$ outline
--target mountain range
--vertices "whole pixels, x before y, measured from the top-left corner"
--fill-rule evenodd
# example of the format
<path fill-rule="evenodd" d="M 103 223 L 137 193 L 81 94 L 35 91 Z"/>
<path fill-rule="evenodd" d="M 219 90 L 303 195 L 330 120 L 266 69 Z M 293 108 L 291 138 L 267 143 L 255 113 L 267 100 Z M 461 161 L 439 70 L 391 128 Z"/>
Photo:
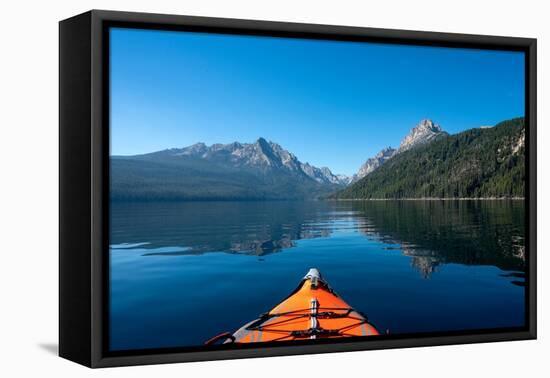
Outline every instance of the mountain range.
<path fill-rule="evenodd" d="M 113 156 L 111 160 L 111 195 L 113 199 L 124 200 L 146 200 L 150 199 L 167 200 L 217 200 L 240 199 L 254 200 L 267 199 L 296 199 L 313 198 L 333 192 L 347 185 L 350 181 L 347 176 L 333 174 L 329 168 L 325 167 L 318 168 L 308 163 L 303 163 L 293 154 L 275 143 L 260 137 L 255 143 L 234 142 L 227 144 L 215 144 L 208 146 L 201 142 L 187 147 L 169 149 L 142 155 L 126 156 Z"/>
<path fill-rule="evenodd" d="M 228 165 L 235 168 L 254 169 L 266 174 L 276 171 L 284 171 L 291 174 L 295 174 L 310 178 L 321 184 L 329 184 L 340 185 L 347 184 L 348 178 L 343 175 L 336 175 L 332 173 L 330 169 L 326 167 L 318 168 L 307 163 L 300 162 L 295 155 L 284 149 L 278 144 L 260 137 L 255 143 L 243 143 L 235 142 L 228 144 L 215 144 L 208 146 L 203 143 L 198 143 L 191 146 L 180 149 L 174 149 L 157 153 L 160 155 L 167 155 L 191 157 L 201 159 L 222 165 Z"/>
<path fill-rule="evenodd" d="M 452 136 L 431 120 L 425 119 L 413 128 L 402 140 L 397 148 L 387 147 L 366 161 L 352 177 L 336 174 L 327 167 L 318 167 L 302 162 L 292 153 L 275 143 L 261 137 L 252 143 L 207 144 L 198 143 L 182 148 L 174 148 L 140 155 L 111 157 L 111 199 L 116 200 L 261 200 L 329 198 L 336 199 L 467 196 L 522 196 L 519 180 L 522 173 L 524 133 L 523 119 L 511 120 L 491 128 L 476 128 Z M 488 158 L 507 163 L 497 167 L 486 162 Z M 510 141 L 515 141 L 515 147 L 510 147 Z M 500 151 L 494 157 L 496 147 Z"/>

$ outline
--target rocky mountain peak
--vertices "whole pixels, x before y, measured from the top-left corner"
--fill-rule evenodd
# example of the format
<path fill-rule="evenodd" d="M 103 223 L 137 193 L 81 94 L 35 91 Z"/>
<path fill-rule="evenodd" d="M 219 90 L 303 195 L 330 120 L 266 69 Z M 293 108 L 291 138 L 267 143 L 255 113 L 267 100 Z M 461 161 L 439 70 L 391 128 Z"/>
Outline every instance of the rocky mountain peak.
<path fill-rule="evenodd" d="M 419 145 L 427 143 L 442 135 L 448 135 L 438 124 L 434 123 L 431 119 L 424 119 L 419 122 L 401 142 L 399 148 L 395 149 L 391 147 L 387 147 L 383 149 L 374 156 L 366 160 L 364 164 L 360 167 L 358 171 L 351 180 L 351 182 L 357 181 L 368 175 L 397 154 Z"/>
<path fill-rule="evenodd" d="M 196 156 L 204 154 L 207 150 L 208 148 L 204 143 L 200 142 L 198 143 L 197 143 L 179 150 L 176 149 L 177 153 L 177 154 L 181 155 Z"/>
<path fill-rule="evenodd" d="M 398 152 L 403 152 L 411 148 L 431 141 L 441 135 L 446 135 L 447 133 L 443 131 L 439 124 L 435 124 L 431 119 L 423 119 L 419 124 L 412 128 L 409 134 L 402 140 L 398 149 Z"/>
<path fill-rule="evenodd" d="M 420 121 L 420 122 L 416 127 L 416 128 L 430 130 L 434 132 L 439 132 L 443 131 L 440 125 L 436 124 L 430 119 L 424 119 Z"/>
<path fill-rule="evenodd" d="M 256 142 L 256 146 L 257 145 L 263 148 L 269 148 L 271 147 L 269 142 L 264 138 L 263 137 L 259 137 Z"/>
<path fill-rule="evenodd" d="M 245 143 L 235 142 L 227 144 L 216 143 L 210 146 L 200 142 L 184 148 L 171 150 L 171 154 L 175 156 L 186 156 L 208 160 L 223 164 L 228 164 L 233 167 L 246 167 L 261 171 L 265 174 L 269 174 L 283 171 L 287 173 L 294 174 L 302 177 L 306 177 L 322 184 L 339 185 L 345 185 L 349 183 L 350 179 L 343 175 L 334 175 L 328 167 L 318 168 L 308 163 L 303 163 L 293 154 L 278 144 L 261 137 L 252 143 Z"/>
<path fill-rule="evenodd" d="M 395 154 L 395 149 L 390 146 L 388 146 L 380 151 L 377 155 L 374 156 L 377 158 L 381 158 L 387 156 L 393 156 L 394 152 Z"/>
<path fill-rule="evenodd" d="M 364 177 L 372 172 L 391 158 L 395 155 L 397 151 L 391 147 L 386 147 L 379 152 L 373 157 L 368 159 L 360 168 L 357 174 L 353 176 L 352 182 L 356 181 Z"/>
<path fill-rule="evenodd" d="M 256 157 L 264 161 L 268 165 L 272 165 L 272 164 L 276 159 L 277 161 L 277 157 L 274 152 L 270 143 L 265 139 L 260 137 L 256 142 L 255 144 L 258 149 L 259 153 L 264 156 L 262 156 Z"/>

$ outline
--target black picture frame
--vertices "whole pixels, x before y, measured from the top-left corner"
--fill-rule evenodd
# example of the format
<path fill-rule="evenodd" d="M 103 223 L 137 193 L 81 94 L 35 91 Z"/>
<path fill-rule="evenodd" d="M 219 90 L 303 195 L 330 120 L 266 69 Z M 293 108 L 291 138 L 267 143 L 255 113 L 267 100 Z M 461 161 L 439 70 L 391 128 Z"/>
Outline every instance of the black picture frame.
<path fill-rule="evenodd" d="M 101 367 L 257 357 L 458 344 L 532 339 L 536 338 L 536 69 L 536 39 L 367 28 L 214 18 L 93 10 L 59 22 L 59 39 L 59 186 L 59 352 L 60 356 L 90 367 Z M 443 334 L 390 335 L 368 339 L 354 339 L 348 342 L 284 343 L 259 347 L 234 347 L 184 348 L 160 350 L 142 350 L 129 353 L 108 352 L 108 315 L 109 153 L 109 49 L 108 28 L 114 26 L 135 27 L 147 29 L 174 30 L 332 40 L 377 42 L 432 46 L 520 51 L 525 53 L 526 102 L 526 218 L 528 230 L 526 240 L 526 327 L 518 329 L 499 329 L 471 332 L 447 332 Z"/>

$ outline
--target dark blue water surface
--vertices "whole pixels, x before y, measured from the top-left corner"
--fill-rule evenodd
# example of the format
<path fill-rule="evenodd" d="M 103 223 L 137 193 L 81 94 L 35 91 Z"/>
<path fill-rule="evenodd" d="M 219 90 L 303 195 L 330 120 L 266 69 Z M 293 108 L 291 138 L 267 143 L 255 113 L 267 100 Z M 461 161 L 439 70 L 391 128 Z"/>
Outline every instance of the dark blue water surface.
<path fill-rule="evenodd" d="M 111 203 L 110 294 L 110 345 L 112 350 L 196 346 L 220 332 L 233 331 L 273 307 L 294 289 L 310 267 L 318 268 L 337 293 L 352 306 L 366 314 L 379 330 L 396 334 L 524 326 L 525 213 L 523 201 L 442 201 L 278 202 Z"/>

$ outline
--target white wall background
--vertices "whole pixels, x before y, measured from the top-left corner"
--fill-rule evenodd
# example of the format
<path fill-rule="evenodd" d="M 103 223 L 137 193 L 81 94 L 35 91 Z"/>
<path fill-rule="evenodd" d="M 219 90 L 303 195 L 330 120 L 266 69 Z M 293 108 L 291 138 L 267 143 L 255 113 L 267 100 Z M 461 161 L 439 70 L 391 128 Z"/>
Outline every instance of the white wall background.
<path fill-rule="evenodd" d="M 262 1 L 228 0 L 127 0 L 79 1 L 8 1 L 3 3 L 0 39 L 0 88 L 2 96 L 0 112 L 0 222 L 0 377 L 39 376 L 82 377 L 86 376 L 127 377 L 161 376 L 165 377 L 224 376 L 256 377 L 315 376 L 397 376 L 448 377 L 485 376 L 512 377 L 549 375 L 550 330 L 545 318 L 548 314 L 548 270 L 546 254 L 550 245 L 547 215 L 550 211 L 548 195 L 550 153 L 546 147 L 550 142 L 547 114 L 549 77 L 546 70 L 549 65 L 550 41 L 549 11 L 542 0 L 500 1 L 463 0 L 454 2 L 421 0 L 352 1 L 266 0 Z M 531 341 L 302 356 L 95 370 L 86 369 L 56 356 L 57 341 L 58 149 L 58 21 L 93 8 L 285 21 L 436 31 L 536 37 L 539 41 L 538 47 L 539 221 L 539 341 Z"/>

